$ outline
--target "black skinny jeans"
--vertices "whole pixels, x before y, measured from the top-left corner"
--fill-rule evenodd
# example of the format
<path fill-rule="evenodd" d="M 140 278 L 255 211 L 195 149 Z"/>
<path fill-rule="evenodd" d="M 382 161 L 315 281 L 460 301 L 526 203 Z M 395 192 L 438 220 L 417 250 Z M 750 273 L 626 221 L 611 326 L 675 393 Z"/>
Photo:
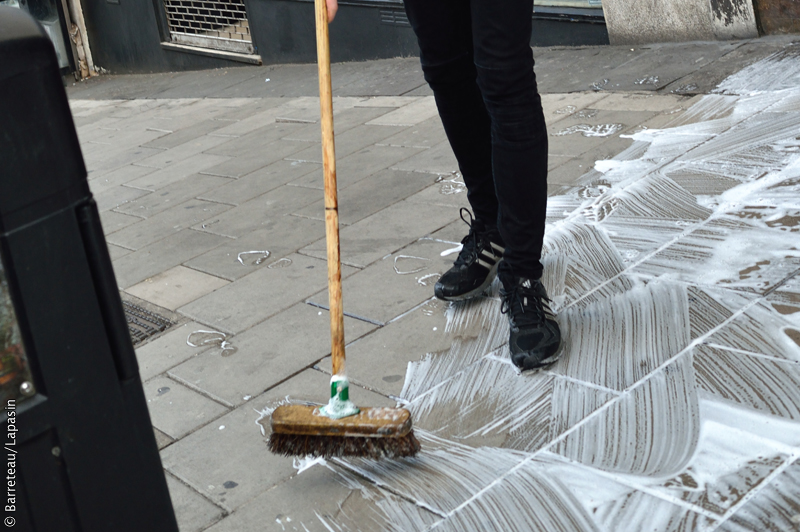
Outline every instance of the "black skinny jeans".
<path fill-rule="evenodd" d="M 547 201 L 547 163 L 548 145 L 546 127 L 533 69 L 534 61 L 529 43 L 532 27 L 532 0 L 405 0 L 406 13 L 418 39 L 424 76 L 432 90 L 446 134 L 456 157 L 468 191 L 468 199 L 477 220 L 488 226 L 497 225 L 506 247 L 504 257 L 505 269 L 517 276 L 538 279 L 542 275 L 541 256 Z"/>

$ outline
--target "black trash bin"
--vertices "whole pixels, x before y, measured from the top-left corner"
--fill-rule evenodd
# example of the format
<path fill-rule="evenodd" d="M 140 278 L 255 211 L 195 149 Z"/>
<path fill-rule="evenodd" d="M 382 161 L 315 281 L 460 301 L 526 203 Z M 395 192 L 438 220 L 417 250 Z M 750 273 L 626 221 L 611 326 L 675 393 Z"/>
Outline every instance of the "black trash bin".
<path fill-rule="evenodd" d="M 7 487 L 0 490 L 6 528 L 42 532 L 94 531 L 99 532 L 177 532 L 177 526 L 149 417 L 133 349 L 96 206 L 89 191 L 85 169 L 52 44 L 40 26 L 23 11 L 0 6 L 0 252 L 0 399 L 3 405 L 3 440 Z"/>

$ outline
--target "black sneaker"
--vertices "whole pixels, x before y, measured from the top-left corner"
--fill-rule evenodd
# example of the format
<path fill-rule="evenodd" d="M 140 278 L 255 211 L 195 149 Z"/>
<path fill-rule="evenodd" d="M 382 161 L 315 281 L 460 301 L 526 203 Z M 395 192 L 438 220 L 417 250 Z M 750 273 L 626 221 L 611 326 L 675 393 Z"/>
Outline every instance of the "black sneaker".
<path fill-rule="evenodd" d="M 512 362 L 523 371 L 541 368 L 557 361 L 561 355 L 561 333 L 554 314 L 550 308 L 546 291 L 540 280 L 515 277 L 501 271 L 501 279 L 503 286 L 500 293 L 502 300 L 501 312 L 508 315 L 510 327 L 509 345 Z"/>
<path fill-rule="evenodd" d="M 475 297 L 483 293 L 490 285 L 496 276 L 498 265 L 502 258 L 504 249 L 500 235 L 496 228 L 486 228 L 479 220 L 474 220 L 469 210 L 462 208 L 460 212 L 461 218 L 470 228 L 468 235 L 462 241 L 462 248 L 452 268 L 444 273 L 435 286 L 434 291 L 437 298 L 450 301 L 464 300 Z M 469 217 L 469 222 L 464 216 L 465 212 Z"/>

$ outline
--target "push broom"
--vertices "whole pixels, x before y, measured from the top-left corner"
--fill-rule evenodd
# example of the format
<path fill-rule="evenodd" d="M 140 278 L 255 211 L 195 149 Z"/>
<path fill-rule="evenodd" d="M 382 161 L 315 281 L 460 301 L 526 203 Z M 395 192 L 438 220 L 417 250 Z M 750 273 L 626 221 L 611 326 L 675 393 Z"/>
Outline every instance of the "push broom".
<path fill-rule="evenodd" d="M 332 378 L 330 384 L 330 399 L 327 405 L 320 407 L 300 405 L 279 406 L 272 414 L 269 447 L 272 452 L 289 456 L 316 456 L 325 457 L 358 456 L 372 458 L 414 456 L 421 447 L 413 434 L 411 417 L 408 410 L 399 408 L 357 408 L 349 398 L 349 383 L 345 373 L 345 347 L 342 299 L 337 190 L 334 147 L 333 114 L 327 8 L 325 0 L 315 0 L 316 29 L 321 111 L 326 234 L 331 333 Z"/>

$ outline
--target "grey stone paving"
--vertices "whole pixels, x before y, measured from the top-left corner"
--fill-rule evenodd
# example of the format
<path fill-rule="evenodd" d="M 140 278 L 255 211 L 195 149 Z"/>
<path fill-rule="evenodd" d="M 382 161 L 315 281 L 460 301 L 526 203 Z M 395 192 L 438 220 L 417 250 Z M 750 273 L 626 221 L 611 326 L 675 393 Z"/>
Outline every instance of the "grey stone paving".
<path fill-rule="evenodd" d="M 778 528 L 796 522 L 800 444 L 800 304 L 796 140 L 800 60 L 770 60 L 773 51 L 793 51 L 790 38 L 738 42 L 534 50 L 550 139 L 550 177 L 545 280 L 565 331 L 566 355 L 553 369 L 534 375 L 516 376 L 505 352 L 507 329 L 494 286 L 488 296 L 470 304 L 448 305 L 432 298 L 432 284 L 449 266 L 467 227 L 457 217 L 467 195 L 415 57 L 333 66 L 348 366 L 356 402 L 377 406 L 404 403 L 411 409 L 425 450 L 417 460 L 376 464 L 358 460 L 317 462 L 271 456 L 265 446 L 271 410 L 285 401 L 326 401 L 330 368 L 316 67 L 287 65 L 131 76 L 106 76 L 68 89 L 92 188 L 99 205 L 119 286 L 124 292 L 181 316 L 180 324 L 137 348 L 142 379 L 181 531 L 346 530 L 615 530 L 754 530 L 767 514 Z M 704 95 L 729 77 L 726 95 Z M 728 76 L 762 59 L 759 67 L 739 78 Z M 779 86 L 754 95 L 764 78 Z"/>

